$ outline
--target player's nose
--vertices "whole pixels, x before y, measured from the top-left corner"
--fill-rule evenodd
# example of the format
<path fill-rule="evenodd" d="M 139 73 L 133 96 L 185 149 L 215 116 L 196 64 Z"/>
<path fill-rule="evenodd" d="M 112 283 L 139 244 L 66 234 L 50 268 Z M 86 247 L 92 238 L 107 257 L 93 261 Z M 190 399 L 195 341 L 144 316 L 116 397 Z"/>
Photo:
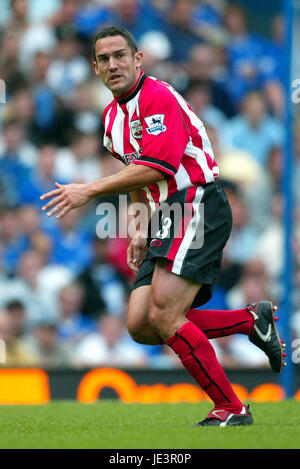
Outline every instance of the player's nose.
<path fill-rule="evenodd" d="M 116 60 L 113 56 L 109 58 L 109 69 L 110 71 L 118 69 L 117 68 L 117 64 Z"/>

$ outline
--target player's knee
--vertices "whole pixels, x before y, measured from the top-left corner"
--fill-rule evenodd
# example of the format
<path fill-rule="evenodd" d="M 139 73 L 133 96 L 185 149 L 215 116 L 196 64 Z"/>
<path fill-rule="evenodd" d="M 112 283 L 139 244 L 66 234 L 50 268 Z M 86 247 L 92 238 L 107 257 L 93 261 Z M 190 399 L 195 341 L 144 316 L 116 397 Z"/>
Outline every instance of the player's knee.
<path fill-rule="evenodd" d="M 134 341 L 138 343 L 143 343 L 141 342 L 142 338 L 142 326 L 140 322 L 136 318 L 128 317 L 127 322 L 127 329 L 131 337 Z"/>
<path fill-rule="evenodd" d="M 174 334 L 174 327 L 180 327 L 185 316 L 179 301 L 175 304 L 174 302 L 165 301 L 161 298 L 157 300 L 153 295 L 150 300 L 149 313 L 149 317 L 148 319 L 151 326 L 156 332 L 165 342 L 169 337 Z"/>
<path fill-rule="evenodd" d="M 171 313 L 166 306 L 155 304 L 157 303 L 152 303 L 150 307 L 149 314 L 149 322 L 153 329 L 159 333 L 160 332 L 165 330 L 169 328 L 169 324 L 171 321 Z"/>
<path fill-rule="evenodd" d="M 132 339 L 136 342 L 141 344 L 152 345 L 157 345 L 161 343 L 159 338 L 155 332 L 151 327 L 148 321 L 138 319 L 134 317 L 129 317 L 127 320 L 127 328 L 130 335 Z"/>

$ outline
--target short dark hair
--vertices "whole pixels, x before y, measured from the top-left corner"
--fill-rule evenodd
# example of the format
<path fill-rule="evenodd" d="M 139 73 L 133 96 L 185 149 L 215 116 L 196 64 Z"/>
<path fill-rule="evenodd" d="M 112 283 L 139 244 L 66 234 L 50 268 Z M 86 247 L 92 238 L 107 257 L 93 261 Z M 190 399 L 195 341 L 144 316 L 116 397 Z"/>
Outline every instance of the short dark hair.
<path fill-rule="evenodd" d="M 10 312 L 11 312 L 17 309 L 19 310 L 20 309 L 24 310 L 25 308 L 24 304 L 20 301 L 16 299 L 9 301 L 6 305 L 6 309 Z"/>
<path fill-rule="evenodd" d="M 133 55 L 137 52 L 138 52 L 138 49 L 137 44 L 134 37 L 133 36 L 129 31 L 122 27 L 116 26 L 106 26 L 108 27 L 103 27 L 96 35 L 94 38 L 93 42 L 92 51 L 94 60 L 97 61 L 96 58 L 96 52 L 95 48 L 96 42 L 100 39 L 107 37 L 114 36 L 122 36 L 126 41 L 131 50 Z"/>

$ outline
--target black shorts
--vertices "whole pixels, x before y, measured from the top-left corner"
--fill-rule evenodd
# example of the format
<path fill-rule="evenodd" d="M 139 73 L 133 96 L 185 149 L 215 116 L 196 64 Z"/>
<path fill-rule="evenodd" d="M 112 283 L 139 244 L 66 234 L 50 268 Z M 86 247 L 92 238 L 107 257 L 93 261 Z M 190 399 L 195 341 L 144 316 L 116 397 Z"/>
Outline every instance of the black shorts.
<path fill-rule="evenodd" d="M 232 226 L 232 216 L 230 207 L 225 193 L 218 183 L 214 182 L 206 185 L 186 189 L 176 193 L 169 197 L 166 202 L 155 211 L 150 221 L 148 231 L 148 251 L 137 275 L 133 288 L 151 284 L 157 258 L 164 258 L 169 260 L 168 271 L 203 284 L 194 300 L 192 307 L 202 306 L 211 298 L 214 285 L 220 269 L 223 249 L 229 237 Z"/>

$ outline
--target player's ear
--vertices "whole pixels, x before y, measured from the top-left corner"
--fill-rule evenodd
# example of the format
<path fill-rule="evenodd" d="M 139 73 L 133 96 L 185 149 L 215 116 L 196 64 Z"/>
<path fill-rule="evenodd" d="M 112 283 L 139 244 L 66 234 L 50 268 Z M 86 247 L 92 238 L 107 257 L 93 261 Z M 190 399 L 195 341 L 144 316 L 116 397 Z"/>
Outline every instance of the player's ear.
<path fill-rule="evenodd" d="M 141 66 L 143 57 L 143 53 L 144 52 L 140 51 L 136 53 L 135 54 L 135 58 L 136 66 L 139 67 Z"/>
<path fill-rule="evenodd" d="M 98 65 L 96 61 L 93 61 L 93 65 L 94 71 L 96 75 L 99 75 Z"/>

